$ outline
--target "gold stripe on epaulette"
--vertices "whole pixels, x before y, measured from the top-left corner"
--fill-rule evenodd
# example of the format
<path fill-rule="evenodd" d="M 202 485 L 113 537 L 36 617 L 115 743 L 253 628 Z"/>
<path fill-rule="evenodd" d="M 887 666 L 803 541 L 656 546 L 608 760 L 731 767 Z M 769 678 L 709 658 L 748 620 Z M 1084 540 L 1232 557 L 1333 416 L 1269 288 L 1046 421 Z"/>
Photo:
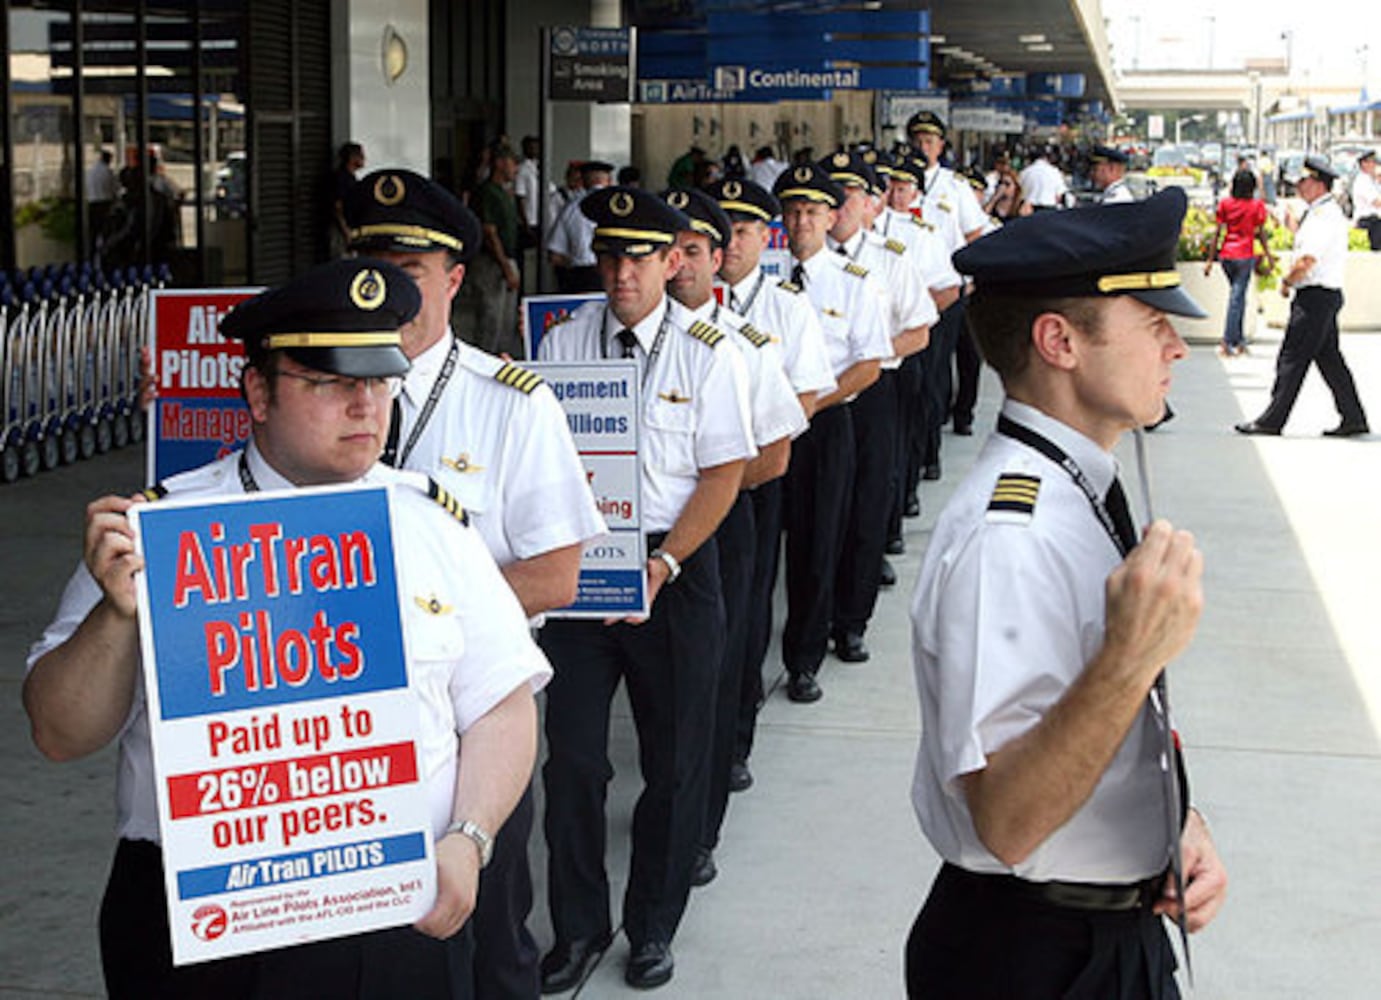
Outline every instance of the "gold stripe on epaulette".
<path fill-rule="evenodd" d="M 784 279 L 778 282 L 778 287 L 795 294 L 803 293 L 803 286 L 786 279 Z"/>
<path fill-rule="evenodd" d="M 1033 514 L 1040 485 L 1039 477 L 1026 474 L 1006 473 L 999 476 L 990 500 L 988 511 L 1002 511 L 1025 514 Z"/>
<path fill-rule="evenodd" d="M 469 522 L 468 514 L 455 497 L 433 479 L 428 476 L 428 496 L 463 525 L 468 526 Z"/>
<path fill-rule="evenodd" d="M 525 394 L 529 394 L 542 384 L 544 380 L 540 375 L 513 363 L 508 362 L 495 372 L 493 377 L 498 381 Z"/>
<path fill-rule="evenodd" d="M 168 493 L 168 488 L 161 482 L 140 491 L 140 493 L 148 502 L 155 502 L 165 497 Z"/>
<path fill-rule="evenodd" d="M 885 243 L 886 248 L 896 254 L 904 254 L 907 248 L 905 244 L 898 240 L 888 238 Z"/>
<path fill-rule="evenodd" d="M 768 335 L 760 331 L 751 324 L 744 324 L 739 331 L 754 347 L 761 348 L 771 342 L 772 338 Z"/>
<path fill-rule="evenodd" d="M 850 274 L 860 278 L 866 278 L 869 273 L 868 269 L 854 262 L 850 262 L 845 265 L 845 271 Z"/>
<path fill-rule="evenodd" d="M 711 347 L 716 347 L 723 339 L 723 334 L 712 325 L 702 320 L 697 320 L 692 323 L 687 332 L 694 338 L 701 341 Z"/>

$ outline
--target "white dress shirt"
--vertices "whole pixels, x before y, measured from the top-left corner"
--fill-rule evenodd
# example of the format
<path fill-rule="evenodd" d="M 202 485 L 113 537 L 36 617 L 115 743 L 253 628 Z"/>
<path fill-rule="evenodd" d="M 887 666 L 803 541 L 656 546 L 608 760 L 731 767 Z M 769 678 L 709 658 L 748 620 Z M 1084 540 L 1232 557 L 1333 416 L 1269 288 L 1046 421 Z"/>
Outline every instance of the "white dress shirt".
<path fill-rule="evenodd" d="M 936 225 L 941 234 L 951 241 L 952 250 L 957 250 L 967 243 L 966 234 L 982 227 L 984 214 L 973 195 L 967 180 L 960 177 L 950 168 L 932 164 L 925 172 L 925 190 L 921 200 L 923 218 Z M 953 217 L 946 221 L 945 216 Z"/>
<path fill-rule="evenodd" d="M 1301 221 L 1294 238 L 1295 257 L 1312 256 L 1316 263 L 1296 284 L 1300 287 L 1316 286 L 1338 290 L 1342 290 L 1347 253 L 1349 224 L 1332 195 L 1327 193 L 1310 204 Z"/>
<path fill-rule="evenodd" d="M 823 395 L 833 391 L 836 385 L 819 319 L 802 288 L 769 276 L 758 266 L 737 283 L 728 287 L 726 300 L 731 310 L 743 315 L 758 329 L 767 334 L 780 344 L 783 363 L 794 391 L 798 394 L 812 392 Z"/>
<path fill-rule="evenodd" d="M 1352 218 L 1354 222 L 1371 217 L 1381 216 L 1381 186 L 1374 177 L 1359 168 L 1351 186 Z"/>
<path fill-rule="evenodd" d="M 473 518 L 473 523 L 499 566 L 597 538 L 608 530 L 598 511 L 560 404 L 545 382 L 526 393 L 497 380 L 496 374 L 512 367 L 500 359 L 453 339 L 449 334 L 414 359 L 399 399 L 403 420 L 398 440 L 400 455 L 413 434 L 442 371 L 452 343 L 457 345 L 457 362 L 413 448 L 404 456 L 402 466 L 431 475 L 456 497 Z"/>
<path fill-rule="evenodd" d="M 436 616 L 405 597 L 401 604 L 414 687 L 419 697 L 418 751 L 435 836 L 441 836 L 451 819 L 460 734 L 525 682 L 538 692 L 551 677 L 551 668 L 531 638 L 526 617 L 477 535 L 423 493 L 425 477 L 376 464 L 359 482 L 396 485 L 394 544 L 403 595 L 436 595 L 452 610 Z M 148 713 L 141 665 L 130 711 L 118 737 L 119 756 L 116 786 L 117 834 L 124 838 L 160 842 Z M 55 618 L 29 652 L 28 669 L 44 654 L 68 639 L 102 598 L 101 589 L 83 563 L 69 581 Z M 170 498 L 210 498 L 243 494 L 238 452 L 165 481 Z M 290 483 L 268 465 L 251 440 L 245 453 L 250 475 L 261 490 L 293 489 Z"/>
<path fill-rule="evenodd" d="M 596 226 L 580 209 L 580 199 L 576 199 L 565 206 L 557 217 L 547 244 L 548 250 L 568 258 L 570 268 L 596 265 L 596 255 L 591 247 Z"/>
<path fill-rule="evenodd" d="M 898 241 L 891 242 L 870 231 L 861 228 L 841 244 L 827 236 L 827 244 L 831 250 L 843 249 L 843 256 L 866 268 L 882 282 L 888 302 L 889 336 L 894 337 L 914 327 L 933 325 L 938 319 L 938 312 L 918 270 L 905 258 L 906 248 Z M 882 363 L 883 370 L 894 370 L 900 366 L 902 360 L 892 353 Z"/>
<path fill-rule="evenodd" d="M 836 380 L 857 363 L 872 360 L 884 360 L 892 356 L 888 300 L 881 282 L 854 263 L 825 247 L 802 263 L 804 272 L 804 289 L 819 317 L 832 370 Z"/>
<path fill-rule="evenodd" d="M 634 352 L 643 373 L 641 457 L 644 529 L 650 532 L 669 532 L 698 484 L 700 470 L 756 456 L 742 355 L 722 341 L 713 346 L 687 332 L 694 320 L 684 308 L 665 297 L 633 330 L 638 342 Z M 538 353 L 541 361 L 591 361 L 623 357 L 617 335 L 622 326 L 603 301 L 582 305 L 569 319 L 553 327 L 542 340 Z"/>
<path fill-rule="evenodd" d="M 1064 177 L 1058 168 L 1042 157 L 1030 164 L 1021 171 L 1019 179 L 1026 200 L 1033 206 L 1049 208 L 1059 206 L 1068 190 Z"/>
<path fill-rule="evenodd" d="M 1167 860 L 1159 729 L 1148 705 L 1142 708 L 1088 801 L 1017 866 L 1009 868 L 979 840 L 959 778 L 984 768 L 990 755 L 1035 727 L 1082 673 L 1104 642 L 1106 577 L 1123 559 L 1083 492 L 1061 466 L 1025 444 L 995 433 L 941 513 L 925 556 L 911 611 L 913 660 L 921 705 L 922 735 L 913 784 L 913 802 L 926 836 L 944 860 L 974 872 L 1009 872 L 1026 879 L 1128 884 L 1162 871 Z M 1032 408 L 1007 399 L 1002 412 L 1062 447 L 1103 496 L 1118 473 L 1114 458 L 1088 438 Z M 1040 481 L 1032 513 L 988 509 L 999 477 L 1007 472 L 1035 477 Z"/>
<path fill-rule="evenodd" d="M 951 259 L 953 251 L 934 225 L 909 213 L 898 212 L 886 207 L 874 221 L 874 231 L 885 238 L 897 240 L 907 247 L 907 258 L 921 273 L 925 286 L 933 292 L 958 286 L 963 283 L 962 277 L 953 266 Z"/>

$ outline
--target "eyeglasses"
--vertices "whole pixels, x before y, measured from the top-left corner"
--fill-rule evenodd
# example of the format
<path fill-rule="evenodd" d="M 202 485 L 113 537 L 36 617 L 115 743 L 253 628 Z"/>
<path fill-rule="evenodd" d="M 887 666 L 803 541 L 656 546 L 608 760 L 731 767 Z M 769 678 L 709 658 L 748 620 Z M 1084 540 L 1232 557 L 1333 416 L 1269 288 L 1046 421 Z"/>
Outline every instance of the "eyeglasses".
<path fill-rule="evenodd" d="M 402 376 L 383 376 L 353 377 L 333 376 L 319 377 L 280 369 L 276 375 L 297 379 L 308 384 L 313 395 L 341 403 L 347 403 L 353 400 L 362 385 L 371 395 L 386 394 L 391 399 L 399 396 L 403 382 Z"/>

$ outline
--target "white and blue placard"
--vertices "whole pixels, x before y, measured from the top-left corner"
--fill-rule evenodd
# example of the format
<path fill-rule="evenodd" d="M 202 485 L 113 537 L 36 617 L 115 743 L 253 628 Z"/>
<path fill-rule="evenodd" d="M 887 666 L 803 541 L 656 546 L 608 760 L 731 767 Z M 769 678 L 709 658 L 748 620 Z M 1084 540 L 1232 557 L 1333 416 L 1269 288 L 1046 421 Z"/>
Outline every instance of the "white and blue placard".
<path fill-rule="evenodd" d="M 608 526 L 608 533 L 587 546 L 582 556 L 577 600 L 567 607 L 547 613 L 550 617 L 597 618 L 647 615 L 646 544 L 642 521 L 640 441 L 640 385 L 637 363 L 625 360 L 608 360 L 584 363 L 552 362 L 531 363 L 526 366 L 541 374 L 560 401 L 598 507 Z"/>
<path fill-rule="evenodd" d="M 412 688 L 405 649 L 388 487 L 366 486 L 261 493 L 221 499 L 136 505 L 130 513 L 145 568 L 137 577 L 144 684 L 152 743 L 174 963 L 180 965 L 411 923 L 430 910 L 436 892 L 429 806 L 419 776 L 419 702 Z"/>

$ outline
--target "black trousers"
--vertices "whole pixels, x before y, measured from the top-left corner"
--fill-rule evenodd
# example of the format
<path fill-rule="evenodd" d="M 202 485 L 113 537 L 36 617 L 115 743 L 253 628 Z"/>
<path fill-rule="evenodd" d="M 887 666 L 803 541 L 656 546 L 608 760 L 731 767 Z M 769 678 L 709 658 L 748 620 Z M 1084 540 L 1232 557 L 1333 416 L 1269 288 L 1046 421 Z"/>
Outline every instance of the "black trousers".
<path fill-rule="evenodd" d="M 967 323 L 961 322 L 956 344 L 955 359 L 956 383 L 951 413 L 954 428 L 971 427 L 977 400 L 982 361 L 979 350 Z"/>
<path fill-rule="evenodd" d="M 1001 881 L 977 876 L 945 863 L 936 878 L 908 938 L 904 960 L 908 1000 L 1177 1000 L 1179 994 L 1173 974 L 1177 964 L 1161 918 L 1147 908 L 1125 912 L 1094 912 L 1058 907 L 1008 892 Z"/>
<path fill-rule="evenodd" d="M 960 333 L 963 327 L 964 300 L 962 296 L 941 313 L 939 320 L 932 328 L 930 345 L 925 352 L 925 392 L 927 419 L 922 466 L 939 464 L 941 429 L 949 416 L 953 389 L 952 362 Z"/>
<path fill-rule="evenodd" d="M 726 615 L 726 642 L 716 689 L 708 800 L 701 846 L 712 849 L 717 845 L 729 798 L 729 773 L 735 757 L 739 707 L 746 652 L 748 613 L 756 556 L 754 510 L 750 491 L 742 491 L 715 533 L 719 557 L 719 571 Z"/>
<path fill-rule="evenodd" d="M 856 460 L 847 522 L 837 570 L 831 632 L 837 637 L 845 633 L 863 634 L 874 610 L 880 585 L 881 565 L 887 538 L 888 520 L 895 492 L 893 474 L 896 466 L 897 408 L 896 371 L 883 370 L 878 380 L 848 405 L 851 415 Z"/>
<path fill-rule="evenodd" d="M 854 474 L 854 440 L 849 407 L 840 404 L 815 413 L 810 428 L 794 442 L 784 488 L 784 513 L 788 610 L 782 638 L 783 661 L 788 673 L 815 675 L 826 654 L 830 619 L 833 612 L 835 580 Z"/>
<path fill-rule="evenodd" d="M 528 844 L 535 814 L 533 791 L 530 784 L 497 835 L 490 863 L 481 874 L 476 909 L 473 917 L 475 993 L 477 1000 L 531 1000 L 539 995 L 539 951 L 526 923 L 533 904 L 533 889 L 528 856 Z"/>
<path fill-rule="evenodd" d="M 1342 291 L 1313 286 L 1298 289 L 1291 305 L 1289 320 L 1276 364 L 1276 375 L 1269 404 L 1256 421 L 1263 426 L 1279 429 L 1285 424 L 1295 403 L 1310 365 L 1315 364 L 1333 396 L 1335 405 L 1345 424 L 1366 424 L 1366 417 L 1352 375 L 1340 351 L 1337 317 L 1343 301 Z"/>
<path fill-rule="evenodd" d="M 100 911 L 101 956 L 107 994 L 114 1000 L 181 1000 L 188 997 L 246 1000 L 370 998 L 380 1000 L 403 996 L 449 998 L 473 998 L 469 924 L 448 941 L 439 941 L 404 927 L 180 967 L 173 967 L 164 886 L 161 848 L 149 841 L 119 841 Z"/>
<path fill-rule="evenodd" d="M 928 416 L 925 391 L 926 358 L 930 349 L 926 349 L 905 359 L 897 374 L 898 422 L 896 473 L 893 506 L 889 517 L 888 538 L 902 538 L 902 522 L 907 499 L 917 494 L 924 460 L 924 451 L 928 438 Z"/>
<path fill-rule="evenodd" d="M 1358 220 L 1357 227 L 1366 231 L 1369 241 L 1370 251 L 1381 251 L 1381 217 L 1375 216 L 1371 216 Z"/>
<path fill-rule="evenodd" d="M 539 641 L 556 670 L 548 686 L 545 725 L 550 755 L 542 770 L 547 805 L 544 825 L 549 849 L 548 892 L 552 923 L 558 942 L 598 938 L 611 930 L 608 876 L 605 867 L 607 786 L 613 774 L 608 755 L 610 705 L 620 679 L 626 683 L 638 736 L 640 769 L 645 784 L 633 814 L 630 872 L 623 904 L 623 928 L 634 946 L 653 940 L 671 942 L 689 896 L 691 868 L 703 825 L 708 787 L 714 697 L 724 643 L 725 619 L 714 538 L 682 562 L 682 576 L 661 589 L 648 620 L 640 625 L 567 620 L 548 621 Z M 649 550 L 662 540 L 655 535 L 649 538 Z"/>
<path fill-rule="evenodd" d="M 783 479 L 777 479 L 759 486 L 749 492 L 753 507 L 755 553 L 747 612 L 744 660 L 740 686 L 734 754 L 734 759 L 745 761 L 749 758 L 754 740 L 757 714 L 765 699 L 763 670 L 771 639 L 773 623 L 773 603 L 780 561 L 783 513 Z"/>

